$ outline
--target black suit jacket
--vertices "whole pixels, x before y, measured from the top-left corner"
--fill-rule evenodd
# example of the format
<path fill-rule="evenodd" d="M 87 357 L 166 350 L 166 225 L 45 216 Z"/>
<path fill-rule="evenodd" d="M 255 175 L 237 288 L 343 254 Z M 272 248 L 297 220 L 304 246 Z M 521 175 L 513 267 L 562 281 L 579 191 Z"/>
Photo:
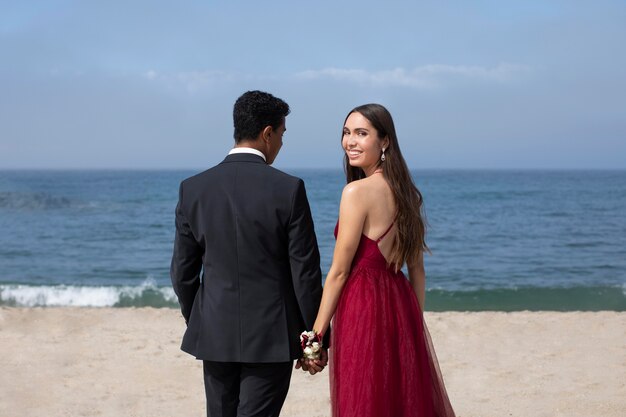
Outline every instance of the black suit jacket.
<path fill-rule="evenodd" d="M 182 349 L 200 359 L 225 362 L 283 362 L 300 358 L 299 333 L 312 328 L 319 306 L 322 292 L 319 253 L 309 206 L 303 181 L 269 166 L 258 156 L 251 154 L 232 154 L 217 166 L 183 181 L 180 186 L 178 204 L 176 208 L 176 234 L 171 269 L 172 283 L 188 326 L 183 338 Z"/>

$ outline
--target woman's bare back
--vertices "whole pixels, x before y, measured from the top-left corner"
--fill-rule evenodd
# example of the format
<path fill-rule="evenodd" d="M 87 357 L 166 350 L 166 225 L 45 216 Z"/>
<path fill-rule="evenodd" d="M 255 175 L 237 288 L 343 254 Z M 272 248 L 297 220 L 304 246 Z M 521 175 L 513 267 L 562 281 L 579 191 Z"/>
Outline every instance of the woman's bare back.
<path fill-rule="evenodd" d="M 367 213 L 363 227 L 363 234 L 368 238 L 375 241 L 385 234 L 385 235 L 377 244 L 383 256 L 388 260 L 396 234 L 396 227 L 394 223 L 396 215 L 396 206 L 392 191 L 389 185 L 381 173 L 377 173 L 360 181 L 364 192 L 359 195 L 364 195 L 363 202 L 367 208 Z"/>

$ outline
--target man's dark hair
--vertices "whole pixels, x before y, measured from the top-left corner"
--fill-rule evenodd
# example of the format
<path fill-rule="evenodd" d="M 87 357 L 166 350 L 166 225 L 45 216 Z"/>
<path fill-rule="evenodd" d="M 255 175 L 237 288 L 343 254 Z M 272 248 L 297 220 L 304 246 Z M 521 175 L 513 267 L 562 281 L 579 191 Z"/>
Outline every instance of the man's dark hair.
<path fill-rule="evenodd" d="M 280 99 L 266 92 L 256 90 L 254 91 L 248 91 L 239 97 L 235 103 L 233 111 L 234 133 L 235 142 L 238 143 L 244 140 L 256 139 L 263 129 L 269 125 L 275 130 L 282 124 L 285 117 L 290 113 L 290 109 L 287 103 Z"/>

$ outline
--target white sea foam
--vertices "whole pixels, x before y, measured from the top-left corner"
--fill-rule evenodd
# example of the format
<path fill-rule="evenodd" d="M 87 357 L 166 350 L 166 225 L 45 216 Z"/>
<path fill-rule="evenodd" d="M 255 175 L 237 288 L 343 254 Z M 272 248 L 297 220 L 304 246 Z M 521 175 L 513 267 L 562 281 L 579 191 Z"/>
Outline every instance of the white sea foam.
<path fill-rule="evenodd" d="M 148 300 L 142 300 L 149 292 L 166 303 L 176 303 L 176 297 L 171 287 L 157 287 L 152 279 L 148 279 L 138 286 L 86 286 L 64 285 L 34 286 L 30 285 L 8 284 L 0 285 L 0 305 L 11 305 L 23 307 L 60 307 L 64 306 L 81 307 L 110 307 L 118 305 L 120 301 L 125 300 L 135 306 L 149 305 Z"/>

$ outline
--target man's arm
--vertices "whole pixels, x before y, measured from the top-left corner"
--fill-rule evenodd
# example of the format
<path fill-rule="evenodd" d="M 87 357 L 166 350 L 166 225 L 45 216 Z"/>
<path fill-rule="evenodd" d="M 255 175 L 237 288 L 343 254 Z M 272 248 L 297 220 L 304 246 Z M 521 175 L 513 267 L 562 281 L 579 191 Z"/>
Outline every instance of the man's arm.
<path fill-rule="evenodd" d="M 307 329 L 301 330 L 311 330 L 318 310 L 322 294 L 320 262 L 320 257 L 311 213 L 303 180 L 299 180 L 292 202 L 292 210 L 288 232 L 289 243 L 288 247 L 293 284 L 299 307 Z M 323 344 L 327 346 L 327 339 Z"/>
<path fill-rule="evenodd" d="M 179 199 L 175 213 L 175 219 L 176 229 L 173 254 L 171 265 L 170 274 L 173 288 L 178 298 L 184 320 L 188 323 L 196 294 L 200 284 L 200 273 L 202 266 L 202 249 L 196 240 L 191 230 L 190 225 L 182 210 L 183 194 L 183 184 L 181 183 L 179 191 Z"/>

